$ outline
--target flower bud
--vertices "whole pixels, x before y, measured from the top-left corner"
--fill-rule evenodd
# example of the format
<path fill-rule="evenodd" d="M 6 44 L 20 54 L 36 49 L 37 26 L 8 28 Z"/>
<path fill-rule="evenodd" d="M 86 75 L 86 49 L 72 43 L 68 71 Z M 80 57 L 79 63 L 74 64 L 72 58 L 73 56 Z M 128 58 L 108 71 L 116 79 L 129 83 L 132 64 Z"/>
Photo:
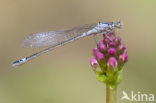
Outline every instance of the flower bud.
<path fill-rule="evenodd" d="M 121 43 L 121 38 L 120 37 L 116 37 L 114 41 L 116 45 L 120 45 Z"/>
<path fill-rule="evenodd" d="M 106 37 L 105 37 L 103 41 L 104 44 L 108 44 L 110 41 L 110 39 Z"/>
<path fill-rule="evenodd" d="M 113 35 L 113 33 L 111 32 L 107 34 L 107 36 L 112 37 Z"/>
<path fill-rule="evenodd" d="M 111 33 L 107 33 L 109 34 L 107 35 L 111 41 L 114 41 L 116 37 L 115 36 L 113 33 L 114 32 L 109 32 Z"/>
<path fill-rule="evenodd" d="M 105 60 L 104 54 L 100 52 L 97 52 L 96 55 L 96 59 L 101 62 L 104 62 Z"/>
<path fill-rule="evenodd" d="M 112 56 L 116 55 L 116 49 L 114 48 L 109 48 L 108 50 L 108 54 Z"/>
<path fill-rule="evenodd" d="M 114 48 L 115 47 L 115 43 L 114 42 L 110 42 L 109 44 L 109 48 L 110 47 Z"/>
<path fill-rule="evenodd" d="M 127 50 L 126 48 L 123 52 L 123 53 L 127 54 Z"/>
<path fill-rule="evenodd" d="M 91 58 L 90 61 L 91 66 L 93 69 L 94 70 L 98 67 L 98 63 L 96 59 L 95 58 Z"/>
<path fill-rule="evenodd" d="M 112 67 L 115 68 L 117 67 L 118 63 L 115 57 L 110 57 L 107 63 L 108 68 Z"/>
<path fill-rule="evenodd" d="M 94 48 L 92 51 L 92 53 L 95 57 L 97 52 L 98 52 L 98 48 Z"/>
<path fill-rule="evenodd" d="M 103 35 L 104 39 L 106 36 L 105 32 Z"/>
<path fill-rule="evenodd" d="M 107 49 L 104 43 L 103 42 L 99 42 L 98 47 L 98 48 L 101 52 L 105 52 Z"/>
<path fill-rule="evenodd" d="M 125 52 L 123 55 L 122 53 L 119 57 L 119 61 L 123 63 L 126 63 L 128 60 L 128 56 Z"/>
<path fill-rule="evenodd" d="M 121 51 L 123 53 L 125 51 L 126 47 L 124 44 L 120 44 L 122 45 L 119 45 L 118 49 L 119 47 L 119 51 Z"/>

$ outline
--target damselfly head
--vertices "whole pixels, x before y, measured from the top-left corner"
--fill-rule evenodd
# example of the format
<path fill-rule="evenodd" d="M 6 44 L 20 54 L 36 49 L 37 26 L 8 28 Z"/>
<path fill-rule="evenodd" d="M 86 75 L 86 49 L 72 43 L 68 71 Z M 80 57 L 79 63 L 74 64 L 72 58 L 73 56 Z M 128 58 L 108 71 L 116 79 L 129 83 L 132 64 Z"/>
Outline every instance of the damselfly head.
<path fill-rule="evenodd" d="M 119 21 L 120 22 L 116 22 L 112 23 L 115 25 L 113 26 L 120 29 L 122 26 L 121 22 Z"/>

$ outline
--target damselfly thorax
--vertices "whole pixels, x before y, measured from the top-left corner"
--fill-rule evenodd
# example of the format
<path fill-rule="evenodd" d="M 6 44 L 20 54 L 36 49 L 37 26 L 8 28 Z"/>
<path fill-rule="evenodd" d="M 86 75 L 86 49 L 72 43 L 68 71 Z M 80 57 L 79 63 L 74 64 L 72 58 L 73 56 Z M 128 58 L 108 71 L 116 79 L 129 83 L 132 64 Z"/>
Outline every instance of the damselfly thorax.
<path fill-rule="evenodd" d="M 93 24 L 87 25 L 76 27 L 66 30 L 62 30 L 52 31 L 44 32 L 33 34 L 28 35 L 22 42 L 23 47 L 32 48 L 48 47 L 48 48 L 38 52 L 32 55 L 16 61 L 14 63 L 13 61 L 13 66 L 18 66 L 40 55 L 56 48 L 64 45 L 68 43 L 76 40 L 83 37 L 90 35 L 94 35 L 103 33 L 108 34 L 106 33 L 114 31 L 115 28 L 121 28 L 121 23 L 119 22 L 100 22 L 97 24 Z"/>

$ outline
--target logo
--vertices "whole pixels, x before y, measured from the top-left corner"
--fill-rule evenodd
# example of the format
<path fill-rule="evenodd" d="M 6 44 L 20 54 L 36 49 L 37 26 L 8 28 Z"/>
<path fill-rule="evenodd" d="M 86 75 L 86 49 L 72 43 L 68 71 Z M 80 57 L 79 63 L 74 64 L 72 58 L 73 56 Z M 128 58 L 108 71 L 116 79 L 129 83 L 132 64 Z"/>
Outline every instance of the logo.
<path fill-rule="evenodd" d="M 152 94 L 141 93 L 141 92 L 134 93 L 134 91 L 131 91 L 129 96 L 125 91 L 122 92 L 123 96 L 121 97 L 121 101 L 128 100 L 128 101 L 132 101 L 145 102 L 153 102 L 154 100 L 154 94 L 150 93 Z"/>

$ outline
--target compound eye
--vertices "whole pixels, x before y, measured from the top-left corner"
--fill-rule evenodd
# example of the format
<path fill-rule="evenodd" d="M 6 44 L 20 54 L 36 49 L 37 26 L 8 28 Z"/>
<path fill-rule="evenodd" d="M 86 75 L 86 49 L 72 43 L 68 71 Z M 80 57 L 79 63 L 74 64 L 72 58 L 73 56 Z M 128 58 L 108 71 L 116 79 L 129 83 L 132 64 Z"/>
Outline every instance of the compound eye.
<path fill-rule="evenodd" d="M 120 27 L 122 25 L 119 23 L 117 23 L 117 26 Z"/>
<path fill-rule="evenodd" d="M 117 22 L 115 26 L 118 28 L 122 28 L 120 27 L 122 26 L 120 22 Z"/>

